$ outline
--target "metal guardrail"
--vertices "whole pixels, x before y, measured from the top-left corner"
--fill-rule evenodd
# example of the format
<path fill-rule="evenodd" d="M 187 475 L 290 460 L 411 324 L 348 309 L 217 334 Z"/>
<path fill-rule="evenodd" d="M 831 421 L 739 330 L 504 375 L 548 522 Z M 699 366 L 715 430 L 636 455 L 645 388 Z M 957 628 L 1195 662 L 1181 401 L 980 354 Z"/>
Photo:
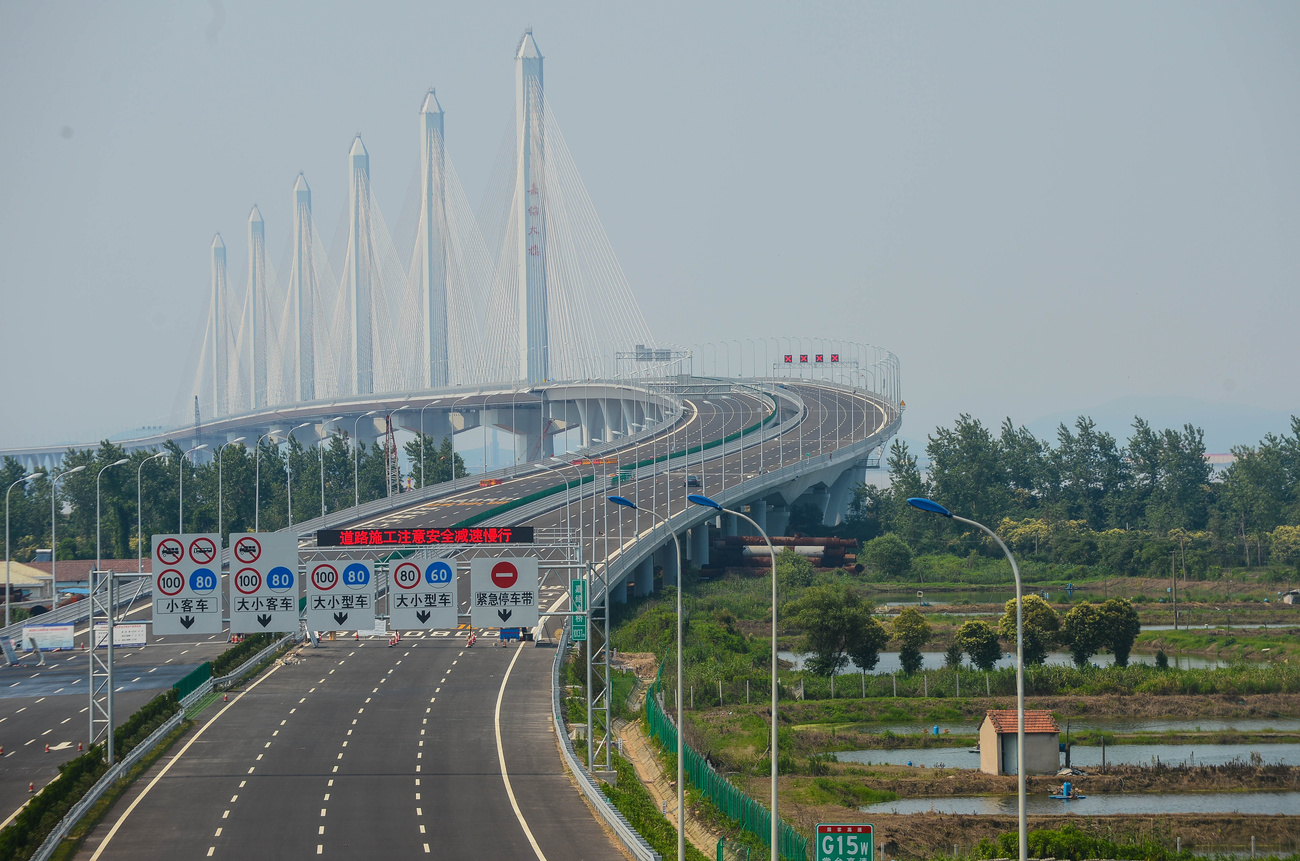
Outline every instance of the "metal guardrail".
<path fill-rule="evenodd" d="M 557 649 L 552 671 L 552 691 L 553 723 L 566 765 L 589 803 L 618 837 L 620 841 L 638 861 L 662 861 L 662 859 L 604 795 L 597 786 L 594 780 L 578 762 L 562 716 L 560 694 L 560 675 L 562 663 L 569 644 L 569 625 L 566 621 Z"/>
<path fill-rule="evenodd" d="M 298 640 L 299 633 L 290 633 L 274 642 L 250 658 L 230 673 L 211 679 L 213 688 L 220 689 L 233 683 L 288 642 Z"/>
<path fill-rule="evenodd" d="M 53 609 L 46 613 L 17 622 L 0 629 L 0 635 L 18 639 L 24 626 L 76 623 L 89 618 L 92 602 L 88 597 L 71 604 Z M 152 593 L 152 578 L 143 577 L 138 580 L 134 590 L 129 587 L 125 589 L 119 588 L 117 606 L 131 603 Z"/>
<path fill-rule="evenodd" d="M 184 717 L 185 711 L 181 709 L 144 740 L 134 747 L 124 758 L 109 769 L 66 814 L 32 857 L 33 861 L 48 861 L 58 846 L 76 824 L 115 782 L 124 776 L 133 766 L 179 726 Z"/>

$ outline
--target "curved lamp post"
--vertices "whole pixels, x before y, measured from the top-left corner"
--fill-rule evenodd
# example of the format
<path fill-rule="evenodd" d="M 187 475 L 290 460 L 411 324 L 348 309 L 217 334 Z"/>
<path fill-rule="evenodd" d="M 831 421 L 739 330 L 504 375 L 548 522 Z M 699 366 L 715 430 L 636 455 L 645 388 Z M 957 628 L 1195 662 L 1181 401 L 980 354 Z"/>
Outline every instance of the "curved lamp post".
<path fill-rule="evenodd" d="M 11 584 L 10 575 L 10 547 L 9 524 L 9 509 L 10 493 L 15 486 L 32 480 L 43 473 L 34 472 L 10 484 L 6 492 L 5 544 L 6 550 L 6 582 L 5 605 L 5 627 L 11 623 L 10 614 Z"/>
<path fill-rule="evenodd" d="M 322 431 L 318 444 L 318 450 L 320 458 L 321 505 L 321 512 L 322 522 L 326 515 L 325 488 L 324 457 L 324 443 L 327 437 L 324 432 L 326 425 L 343 420 L 343 416 L 339 416 L 326 420 L 322 423 Z"/>
<path fill-rule="evenodd" d="M 675 545 L 677 574 L 676 595 L 677 624 L 676 629 L 676 671 L 677 675 L 676 694 L 677 744 L 677 791 L 678 861 L 685 861 L 684 792 L 684 740 L 682 682 L 683 615 L 682 610 L 682 571 L 680 545 L 675 532 L 671 529 L 666 518 L 652 510 L 639 508 L 633 501 L 621 496 L 609 496 L 608 500 L 618 505 L 645 512 L 668 527 Z M 610 599 L 607 592 L 606 603 Z"/>
<path fill-rule="evenodd" d="M 536 465 L 544 469 L 557 475 L 565 483 L 566 535 L 566 539 L 570 529 L 570 506 L 569 481 L 567 477 L 558 470 L 563 467 L 572 465 L 561 462 L 557 459 L 553 458 L 558 462 L 553 466 L 539 461 Z"/>
<path fill-rule="evenodd" d="M 218 470 L 218 534 L 223 536 L 223 487 L 222 456 L 226 447 L 244 442 L 247 437 L 242 436 L 223 444 L 219 445 L 217 450 Z"/>
<path fill-rule="evenodd" d="M 1019 861 L 1027 861 L 1027 837 L 1024 708 L 1023 638 L 1023 611 L 1020 574 L 1014 558 L 1002 539 L 992 530 L 980 523 L 953 514 L 942 506 L 927 498 L 908 498 L 908 504 L 917 509 L 937 514 L 977 528 L 993 538 L 1004 553 L 1012 568 L 1016 592 L 1016 629 L 1017 733 L 1018 808 L 1019 826 Z"/>
<path fill-rule="evenodd" d="M 270 439 L 273 443 L 279 431 L 271 431 L 257 437 L 255 444 L 255 523 L 254 529 L 255 533 L 260 531 L 260 444 L 263 439 Z"/>
<path fill-rule="evenodd" d="M 51 587 L 57 594 L 57 552 L 56 529 L 56 511 L 57 483 L 67 476 L 84 470 L 86 465 L 80 465 L 53 477 L 51 483 L 51 564 L 52 568 Z"/>
<path fill-rule="evenodd" d="M 360 420 L 374 415 L 380 412 L 380 410 L 370 410 L 357 418 L 354 422 L 353 444 L 354 452 L 354 506 L 359 505 L 359 447 L 358 428 Z"/>
<path fill-rule="evenodd" d="M 142 573 L 143 544 L 142 537 L 142 471 L 145 464 L 154 459 L 167 457 L 169 452 L 165 449 L 141 461 L 137 471 L 137 536 L 138 566 L 137 573 Z"/>
<path fill-rule="evenodd" d="M 292 492 L 291 488 L 292 476 L 292 463 L 287 453 L 286 456 L 286 482 L 288 527 L 292 527 Z M 311 426 L 311 422 L 304 422 L 287 431 L 286 439 L 291 441 L 293 432 L 297 430 Z"/>
<path fill-rule="evenodd" d="M 779 831 L 778 802 L 778 722 L 777 717 L 778 695 L 777 616 L 777 587 L 776 554 L 767 532 L 752 519 L 741 512 L 726 508 L 708 497 L 700 494 L 690 494 L 687 499 L 693 503 L 743 519 L 757 529 L 767 543 L 772 565 L 772 641 L 771 650 L 772 672 L 771 685 L 772 689 L 771 710 L 771 777 L 771 812 L 770 855 L 771 861 L 778 861 Z"/>
<path fill-rule="evenodd" d="M 183 525 L 183 485 L 184 467 L 190 454 L 208 448 L 208 444 L 202 444 L 192 448 L 185 452 L 179 465 L 178 500 L 178 534 L 183 534 L 184 530 Z"/>
<path fill-rule="evenodd" d="M 96 478 L 96 571 L 101 570 L 101 525 L 102 521 L 101 515 L 100 490 L 101 486 L 100 481 L 104 472 L 110 468 L 129 463 L 129 458 L 122 458 L 99 469 Z"/>

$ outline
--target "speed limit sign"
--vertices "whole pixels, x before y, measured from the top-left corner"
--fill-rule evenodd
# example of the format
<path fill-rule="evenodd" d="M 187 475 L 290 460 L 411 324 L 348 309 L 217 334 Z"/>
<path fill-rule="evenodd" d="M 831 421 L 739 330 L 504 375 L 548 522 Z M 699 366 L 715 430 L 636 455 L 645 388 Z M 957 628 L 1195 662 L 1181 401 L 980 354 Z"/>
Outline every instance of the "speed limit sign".
<path fill-rule="evenodd" d="M 816 846 L 815 861 L 874 861 L 874 827 L 870 824 L 850 824 L 818 823 L 815 832 Z"/>
<path fill-rule="evenodd" d="M 152 535 L 152 555 L 154 567 L 153 630 L 154 635 L 209 635 L 222 631 L 222 604 L 220 591 L 219 536 L 214 534 Z"/>
<path fill-rule="evenodd" d="M 289 632 L 297 630 L 300 616 L 297 537 L 293 535 L 233 533 L 230 537 L 231 557 L 229 599 L 231 633 Z"/>

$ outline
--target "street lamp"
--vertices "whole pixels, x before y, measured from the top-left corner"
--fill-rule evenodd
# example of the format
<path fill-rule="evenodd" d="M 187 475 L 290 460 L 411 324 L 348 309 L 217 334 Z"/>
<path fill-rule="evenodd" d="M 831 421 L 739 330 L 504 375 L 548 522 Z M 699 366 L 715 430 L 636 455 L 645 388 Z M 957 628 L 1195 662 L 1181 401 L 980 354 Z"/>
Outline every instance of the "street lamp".
<path fill-rule="evenodd" d="M 292 471 L 292 465 L 288 454 L 286 454 L 286 483 L 288 527 L 292 527 L 292 498 L 291 493 Z M 310 426 L 311 422 L 304 422 L 289 430 L 285 436 L 290 442 L 292 439 L 292 433 L 297 430 Z"/>
<path fill-rule="evenodd" d="M 767 532 L 752 519 L 738 511 L 727 509 L 707 496 L 692 493 L 688 498 L 690 502 L 743 519 L 757 529 L 767 543 L 772 563 L 772 580 L 771 675 L 771 762 L 771 828 L 770 839 L 771 861 L 778 861 L 779 831 L 778 802 L 778 723 L 777 718 L 778 696 L 777 615 L 777 585 L 776 554 Z"/>
<path fill-rule="evenodd" d="M 143 466 L 151 460 L 168 457 L 168 451 L 165 449 L 142 460 L 137 471 L 137 536 L 138 566 L 137 573 L 142 573 L 143 544 L 142 539 L 142 496 L 141 487 Z"/>
<path fill-rule="evenodd" d="M 263 439 L 269 439 L 274 441 L 278 431 L 269 431 L 268 433 L 258 436 L 255 445 L 255 533 L 260 531 L 260 444 Z"/>
<path fill-rule="evenodd" d="M 52 591 L 57 591 L 57 552 L 56 529 L 55 502 L 57 495 L 57 483 L 67 476 L 85 470 L 85 465 L 80 465 L 64 472 L 54 477 L 51 482 L 51 560 L 52 570 L 51 585 Z"/>
<path fill-rule="evenodd" d="M 129 462 L 129 458 L 122 458 L 110 464 L 108 464 L 98 470 L 96 481 L 96 571 L 101 570 L 101 524 L 100 481 L 104 472 L 108 469 L 116 466 L 123 465 Z"/>
<path fill-rule="evenodd" d="M 13 482 L 6 491 L 6 516 L 5 520 L 6 526 L 5 534 L 6 538 L 6 584 L 5 607 L 5 624 L 6 628 L 11 622 L 10 617 L 10 603 L 11 591 L 10 566 L 9 508 L 10 494 L 15 486 L 32 480 L 43 473 L 34 472 Z"/>
<path fill-rule="evenodd" d="M 318 444 L 318 448 L 320 459 L 321 502 L 321 513 L 322 521 L 326 514 L 325 491 L 324 458 L 325 425 L 342 420 L 343 416 L 338 416 L 327 420 L 322 423 L 322 431 Z"/>
<path fill-rule="evenodd" d="M 247 437 L 242 436 L 223 444 L 219 445 L 217 450 L 218 468 L 218 534 L 223 536 L 223 488 L 222 457 L 225 447 L 243 442 Z"/>
<path fill-rule="evenodd" d="M 676 534 L 669 525 L 667 519 L 653 510 L 639 508 L 633 501 L 621 496 L 611 495 L 608 500 L 618 505 L 644 511 L 669 528 L 675 546 L 677 575 L 676 602 L 677 619 L 676 634 L 676 665 L 677 779 L 678 861 L 685 861 L 684 790 L 684 737 L 682 689 L 683 683 L 683 624 L 682 595 L 683 589 L 680 545 Z M 607 586 L 606 602 L 610 601 Z"/>
<path fill-rule="evenodd" d="M 536 465 L 548 471 L 555 473 L 565 483 L 566 531 L 566 539 L 567 541 L 570 527 L 570 507 L 569 480 L 558 470 L 564 466 L 570 466 L 570 464 L 565 464 L 557 458 L 553 458 L 557 465 L 551 466 L 539 461 Z"/>
<path fill-rule="evenodd" d="M 1018 813 L 1019 817 L 1019 861 L 1027 861 L 1027 829 L 1025 761 L 1023 642 L 1023 613 L 1020 577 L 1017 564 L 1003 540 L 992 530 L 980 523 L 953 514 L 942 506 L 927 498 L 908 498 L 908 504 L 920 510 L 938 514 L 948 518 L 977 528 L 992 537 L 1005 554 L 1012 568 L 1016 592 L 1016 632 L 1017 724 Z"/>
<path fill-rule="evenodd" d="M 426 484 L 425 477 L 425 450 L 426 444 L 424 430 L 423 418 L 425 410 L 439 403 L 438 398 L 420 408 L 419 412 L 420 440 L 420 474 L 421 478 L 420 485 L 422 489 Z"/>
<path fill-rule="evenodd" d="M 208 444 L 202 444 L 192 448 L 185 452 L 180 463 L 179 474 L 178 505 L 178 534 L 184 534 L 183 521 L 183 484 L 184 468 L 189 454 L 208 448 Z"/>
<path fill-rule="evenodd" d="M 380 412 L 380 410 L 370 410 L 357 418 L 354 422 L 353 446 L 354 450 L 354 506 L 359 505 L 359 446 L 358 427 L 360 420 L 374 415 Z"/>

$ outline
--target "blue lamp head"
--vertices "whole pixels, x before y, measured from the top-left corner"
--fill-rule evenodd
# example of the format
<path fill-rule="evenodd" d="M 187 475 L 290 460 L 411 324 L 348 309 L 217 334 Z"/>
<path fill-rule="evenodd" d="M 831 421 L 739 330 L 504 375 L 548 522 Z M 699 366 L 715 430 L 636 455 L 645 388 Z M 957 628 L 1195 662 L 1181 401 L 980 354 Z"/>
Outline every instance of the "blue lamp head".
<path fill-rule="evenodd" d="M 637 505 L 633 501 L 621 496 L 609 496 L 608 500 L 618 505 L 627 507 L 637 509 Z"/>
<path fill-rule="evenodd" d="M 687 498 L 692 503 L 719 510 L 721 510 L 722 506 L 708 497 L 700 494 L 690 494 Z"/>
<path fill-rule="evenodd" d="M 950 518 L 953 517 L 952 513 L 942 506 L 926 498 L 914 497 L 907 500 L 908 504 L 917 509 L 934 513 Z"/>

